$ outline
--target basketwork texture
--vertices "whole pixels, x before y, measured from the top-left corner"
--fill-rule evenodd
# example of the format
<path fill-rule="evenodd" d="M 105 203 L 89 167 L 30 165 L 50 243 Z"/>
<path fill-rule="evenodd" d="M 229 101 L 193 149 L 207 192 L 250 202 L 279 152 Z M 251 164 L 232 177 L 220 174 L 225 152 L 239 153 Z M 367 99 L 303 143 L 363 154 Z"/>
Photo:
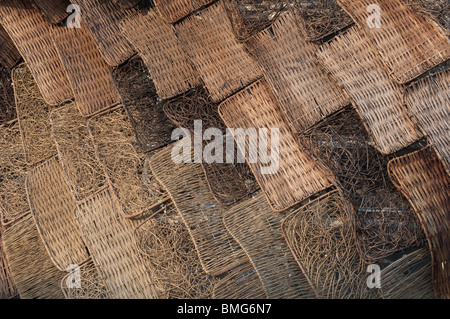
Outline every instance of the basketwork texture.
<path fill-rule="evenodd" d="M 238 42 L 234 34 L 233 29 L 225 8 L 223 2 L 219 2 L 202 11 L 197 15 L 189 17 L 175 26 L 176 32 L 189 56 L 194 64 L 211 96 L 213 102 L 219 102 L 262 76 L 262 72 L 259 66 L 246 51 L 243 44 Z"/>
<path fill-rule="evenodd" d="M 126 10 L 112 1 L 108 0 L 69 0 L 74 4 L 79 5 L 81 9 L 83 22 L 90 33 L 105 61 L 111 66 L 117 66 L 129 59 L 134 53 L 132 46 L 125 38 L 120 31 L 119 25 L 121 21 L 137 11 L 137 8 Z"/>
<path fill-rule="evenodd" d="M 228 128 L 241 128 L 245 130 L 251 128 L 272 130 L 274 128 L 279 129 L 278 147 L 270 147 L 271 151 L 279 154 L 279 160 L 271 164 L 277 164 L 277 169 L 270 171 L 270 174 L 262 174 L 262 168 L 269 165 L 262 162 L 270 162 L 262 152 L 258 156 L 249 152 L 251 144 L 256 142 L 255 139 L 246 138 L 244 143 L 239 142 L 241 134 L 236 134 L 237 131 L 232 132 L 240 150 L 245 156 L 250 167 L 273 210 L 282 211 L 296 204 L 320 191 L 332 186 L 331 172 L 326 170 L 302 150 L 284 121 L 277 100 L 263 78 L 225 101 L 219 107 L 219 113 Z M 261 143 L 268 143 L 271 138 L 267 137 L 266 139 L 261 139 Z M 277 141 L 276 133 L 273 139 Z"/>
<path fill-rule="evenodd" d="M 60 284 L 61 280 L 66 273 L 58 270 L 50 259 L 36 227 L 34 220 L 30 212 L 29 214 L 5 230 L 2 237 L 3 243 L 3 247 L 16 287 L 21 299 L 63 299 L 64 297 L 60 288 Z"/>
<path fill-rule="evenodd" d="M 7 299 L 14 298 L 18 293 L 7 262 L 6 257 L 3 250 L 3 246 L 1 237 L 0 233 L 0 299 Z"/>
<path fill-rule="evenodd" d="M 11 75 L 9 70 L 0 65 L 0 125 L 16 119 L 17 117 L 15 102 L 14 97 L 14 90 L 12 84 Z M 1 48 L 1 42 L 0 45 Z"/>
<path fill-rule="evenodd" d="M 76 203 L 72 196 L 68 185 L 63 175 L 63 170 L 56 156 L 30 170 L 27 175 L 26 184 L 26 189 L 31 210 L 33 216 L 40 235 L 50 257 L 58 269 L 62 271 L 66 271 L 68 266 L 74 264 L 80 264 L 85 261 L 89 257 L 82 239 L 80 230 L 76 222 L 74 212 Z"/>
<path fill-rule="evenodd" d="M 185 17 L 191 13 L 200 9 L 206 5 L 210 3 L 214 2 L 214 0 L 194 0 L 196 1 L 188 0 L 153 0 L 156 10 L 167 23 L 174 23 Z"/>
<path fill-rule="evenodd" d="M 163 111 L 162 104 L 158 102 L 158 98 L 154 84 L 143 61 L 139 56 L 135 56 L 126 63 L 118 67 L 112 71 L 112 76 L 114 84 L 121 97 L 122 102 L 127 112 L 139 146 L 142 151 L 149 152 L 166 145 L 171 142 L 171 135 L 175 126 L 170 123 Z"/>
<path fill-rule="evenodd" d="M 118 4 L 123 8 L 125 9 L 129 9 L 134 7 L 142 1 L 140 0 L 114 0 L 112 1 Z"/>
<path fill-rule="evenodd" d="M 55 45 L 64 67 L 75 97 L 76 102 L 82 116 L 88 117 L 98 113 L 110 107 L 120 101 L 120 97 L 115 89 L 110 76 L 111 69 L 102 57 L 86 28 L 82 24 L 82 28 L 69 28 L 65 26 L 54 26 L 52 35 L 54 40 Z"/>
<path fill-rule="evenodd" d="M 123 218 L 119 211 L 120 207 L 116 205 L 108 187 L 101 191 L 77 205 L 76 216 L 79 224 L 86 244 L 92 256 L 93 261 L 99 272 L 107 288 L 107 293 L 110 298 L 117 299 L 152 299 L 157 297 L 150 277 L 146 270 L 135 246 L 133 235 L 134 228 L 131 222 Z"/>
<path fill-rule="evenodd" d="M 358 112 L 376 147 L 383 154 L 393 153 L 413 143 L 422 137 L 403 107 L 402 99 L 404 87 L 394 82 L 385 70 L 377 53 L 373 49 L 369 38 L 356 26 L 350 29 L 345 33 L 336 37 L 330 42 L 323 44 L 318 50 L 317 54 L 327 70 L 335 77 L 348 93 L 353 101 L 354 106 Z"/>
<path fill-rule="evenodd" d="M 450 58 L 450 41 L 432 22 L 410 10 L 404 0 L 379 0 L 377 3 L 381 10 L 381 24 L 380 28 L 370 28 L 368 22 L 371 18 L 371 14 L 377 14 L 368 12 L 369 6 L 373 4 L 373 0 L 363 0 L 359 1 L 347 0 L 337 0 L 340 5 L 355 21 L 370 38 L 380 54 L 384 63 L 390 71 L 392 77 L 399 83 L 406 83 L 416 78 L 422 74 Z"/>
<path fill-rule="evenodd" d="M 170 195 L 192 238 L 204 271 L 211 276 L 217 276 L 231 269 L 245 261 L 246 257 L 243 251 L 227 232 L 223 224 L 222 217 L 228 208 L 223 207 L 216 203 L 210 191 L 200 164 L 175 164 L 171 157 L 174 147 L 186 147 L 190 142 L 183 139 L 173 146 L 169 146 L 155 154 L 150 160 L 151 170 Z"/>
<path fill-rule="evenodd" d="M 441 72 L 419 80 L 410 85 L 406 91 L 405 96 L 405 102 L 408 109 L 417 120 L 422 129 L 432 143 L 446 170 L 450 175 L 450 89 L 450 69 Z"/>
<path fill-rule="evenodd" d="M 8 33 L 20 53 L 29 67 L 45 101 L 51 105 L 57 105 L 74 97 L 63 67 L 51 37 L 51 24 L 44 20 L 37 10 L 31 7 L 29 0 L 3 0 L 0 9 L 0 22 Z"/>
<path fill-rule="evenodd" d="M 31 165 L 38 163 L 56 153 L 56 147 L 52 136 L 49 115 L 56 107 L 46 104 L 30 71 L 26 64 L 24 63 L 16 67 L 12 72 L 12 81 L 13 81 L 17 115 L 20 129 L 25 157 L 26 162 Z"/>
<path fill-rule="evenodd" d="M 344 299 L 353 298 L 369 298 L 369 290 L 366 285 L 366 276 L 364 264 L 359 255 L 356 245 L 355 231 L 352 224 L 352 217 L 351 208 L 339 194 L 337 189 L 316 199 L 291 213 L 283 222 L 282 229 L 286 240 L 299 265 L 311 284 L 318 298 Z"/>
<path fill-rule="evenodd" d="M 349 104 L 350 100 L 336 84 L 317 63 L 315 53 L 318 46 L 305 40 L 301 26 L 297 24 L 295 11 L 290 11 L 280 17 L 269 27 L 248 40 L 246 46 L 263 68 L 264 75 L 279 103 L 283 114 L 294 132 L 301 132 L 337 110 Z"/>
<path fill-rule="evenodd" d="M 57 24 L 61 22 L 68 17 L 69 13 L 68 14 L 67 9 L 70 4 L 70 0 L 32 0 L 32 3 L 35 8 L 40 11 L 40 12 L 47 21 L 53 24 Z"/>
<path fill-rule="evenodd" d="M 2 52 L 0 55 L 0 64 L 4 67 L 9 70 L 15 66 L 17 62 L 21 59 L 21 56 L 8 34 L 4 28 L 0 24 L 0 47 L 2 48 Z"/>
<path fill-rule="evenodd" d="M 410 9 L 418 14 L 423 16 L 435 22 L 444 29 L 444 32 L 446 32 L 447 36 L 450 36 L 450 17 L 447 12 L 450 12 L 450 3 L 446 0 L 407 0 L 406 3 Z"/>
<path fill-rule="evenodd" d="M 55 110 L 50 115 L 50 120 L 52 128 L 53 136 L 55 140 L 59 159 L 62 165 L 63 171 L 70 188 L 76 200 L 82 200 L 93 194 L 106 184 L 106 179 L 95 153 L 94 145 L 91 139 L 87 125 L 87 120 L 81 117 L 76 107 L 75 102 Z"/>
<path fill-rule="evenodd" d="M 271 299 L 301 299 L 314 297 L 314 293 L 304 275 L 289 250 L 288 246 L 283 238 L 281 230 L 282 215 L 273 212 L 265 200 L 262 194 L 240 203 L 226 213 L 223 218 L 226 228 L 247 254 L 261 281 L 268 298 Z"/>
<path fill-rule="evenodd" d="M 390 162 L 388 168 L 392 179 L 394 183 L 405 195 L 409 200 L 414 208 L 421 222 L 426 234 L 431 252 L 433 272 L 433 285 L 437 298 L 450 298 L 450 267 L 449 263 L 450 259 L 450 194 L 448 190 L 450 189 L 450 177 L 446 172 L 442 164 L 434 152 L 430 147 L 427 147 L 415 152 L 395 159 Z"/>
<path fill-rule="evenodd" d="M 176 37 L 173 26 L 166 23 L 152 11 L 148 10 L 146 13 L 138 12 L 130 16 L 121 23 L 121 28 L 125 36 L 132 44 L 142 58 L 148 69 L 149 74 L 155 85 L 158 96 L 162 99 L 167 99 L 189 90 L 191 88 L 200 84 L 200 79 L 198 74 L 189 59 L 187 54 L 183 49 L 180 40 Z"/>

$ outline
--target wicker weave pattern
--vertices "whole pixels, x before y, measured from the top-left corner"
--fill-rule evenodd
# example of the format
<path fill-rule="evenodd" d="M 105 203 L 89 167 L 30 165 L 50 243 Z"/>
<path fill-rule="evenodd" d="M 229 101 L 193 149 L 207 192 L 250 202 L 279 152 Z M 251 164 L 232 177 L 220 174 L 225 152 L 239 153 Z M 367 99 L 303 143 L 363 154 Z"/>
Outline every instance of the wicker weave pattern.
<path fill-rule="evenodd" d="M 347 32 L 336 37 L 332 41 L 321 46 L 317 54 L 327 69 L 341 84 L 351 97 L 357 110 L 377 149 L 384 154 L 393 153 L 419 140 L 422 136 L 406 113 L 402 106 L 403 86 L 395 83 L 385 71 L 377 53 L 372 49 L 370 41 L 357 27 L 353 27 Z"/>
<path fill-rule="evenodd" d="M 282 111 L 294 131 L 301 132 L 330 114 L 349 104 L 349 100 L 342 91 L 316 62 L 315 52 L 317 46 L 305 40 L 299 25 L 297 25 L 295 12 L 289 12 L 281 17 L 270 27 L 251 38 L 246 45 L 263 68 L 264 75 L 279 102 Z"/>
<path fill-rule="evenodd" d="M 0 22 L 8 33 L 20 53 L 30 68 L 43 97 L 46 102 L 51 105 L 57 105 L 72 98 L 73 94 L 57 52 L 51 37 L 51 25 L 40 15 L 38 11 L 31 7 L 29 0 L 3 0 L 0 9 Z"/>
<path fill-rule="evenodd" d="M 404 83 L 408 82 L 450 58 L 450 40 L 443 35 L 433 23 L 411 11 L 403 0 L 378 0 L 377 3 L 381 9 L 381 28 L 376 28 L 370 29 L 366 22 L 370 15 L 366 9 L 374 2 L 371 0 L 363 0 L 359 1 L 347 0 L 337 0 L 341 6 L 356 22 L 373 41 L 382 57 L 385 64 L 391 72 L 394 79 L 400 83 Z"/>
<path fill-rule="evenodd" d="M 142 0 L 113 0 L 113 2 L 119 4 L 122 8 L 127 9 L 129 9 L 134 7 Z"/>
<path fill-rule="evenodd" d="M 243 45 L 236 40 L 229 18 L 222 2 L 219 2 L 200 12 L 199 15 L 189 17 L 176 25 L 176 32 L 184 47 L 198 71 L 214 102 L 219 102 L 250 83 L 262 76 L 262 72 L 259 66 L 250 56 L 246 51 Z"/>
<path fill-rule="evenodd" d="M 196 1 L 188 0 L 154 0 L 155 7 L 163 19 L 169 23 L 174 23 L 193 12 L 203 7 L 208 4 L 213 2 L 215 0 L 194 0 Z"/>
<path fill-rule="evenodd" d="M 264 192 L 270 204 L 275 211 L 282 211 L 290 207 L 312 195 L 331 186 L 331 173 L 323 168 L 300 148 L 287 126 L 283 120 L 279 106 L 266 81 L 260 80 L 223 102 L 219 107 L 219 113 L 228 128 L 242 128 L 246 130 L 250 128 L 265 128 L 269 129 L 279 128 L 279 168 L 275 174 L 261 174 L 261 159 L 256 163 L 250 163 L 246 151 L 241 149 L 261 188 Z M 250 149 L 248 144 L 251 142 L 246 140 L 246 150 Z"/>
<path fill-rule="evenodd" d="M 3 246 L 1 237 L 0 233 L 0 299 L 9 299 L 17 296 L 17 288 L 16 288 L 7 262 L 6 257 L 3 250 Z"/>
<path fill-rule="evenodd" d="M 16 108 L 14 98 L 14 90 L 12 85 L 11 74 L 9 70 L 5 68 L 0 65 L 0 125 L 8 122 L 13 120 L 17 118 Z M 1 42 L 0 45 L 1 48 Z"/>
<path fill-rule="evenodd" d="M 2 52 L 0 55 L 0 64 L 8 69 L 10 69 L 15 66 L 16 63 L 20 60 L 21 56 L 8 34 L 4 28 L 0 25 L 0 47 L 2 48 Z"/>
<path fill-rule="evenodd" d="M 70 4 L 70 0 L 32 0 L 33 6 L 38 9 L 47 21 L 53 24 L 57 24 L 61 22 L 68 17 L 67 8 Z"/>

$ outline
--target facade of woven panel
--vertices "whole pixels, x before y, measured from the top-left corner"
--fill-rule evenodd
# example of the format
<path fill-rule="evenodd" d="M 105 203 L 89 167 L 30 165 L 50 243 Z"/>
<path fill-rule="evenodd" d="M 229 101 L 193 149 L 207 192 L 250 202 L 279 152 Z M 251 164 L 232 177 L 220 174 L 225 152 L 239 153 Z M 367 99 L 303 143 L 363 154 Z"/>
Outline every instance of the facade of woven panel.
<path fill-rule="evenodd" d="M 239 246 L 227 232 L 221 219 L 228 209 L 216 203 L 209 188 L 200 164 L 192 163 L 175 163 L 172 159 L 172 154 L 176 154 L 182 150 L 186 159 L 191 158 L 191 143 L 185 138 L 172 146 L 166 147 L 154 155 L 150 160 L 151 170 L 155 176 L 168 192 L 184 222 L 193 240 L 203 269 L 209 276 L 217 276 L 224 273 L 247 260 L 245 254 Z"/>
<path fill-rule="evenodd" d="M 36 9 L 32 8 L 31 4 L 29 0 L 4 0 L 0 6 L 0 22 L 7 32 L 32 72 L 33 76 L 44 99 L 49 105 L 57 105 L 65 101 L 70 100 L 73 96 L 70 86 L 57 52 L 53 44 L 51 36 L 51 24 L 45 20 Z"/>
<path fill-rule="evenodd" d="M 130 9 L 138 5 L 141 0 L 113 0 L 113 2 L 117 3 L 119 5 L 123 8 L 126 9 Z"/>
<path fill-rule="evenodd" d="M 2 52 L 0 55 L 0 64 L 4 67 L 9 70 L 15 66 L 17 62 L 21 59 L 21 56 L 8 34 L 4 28 L 0 24 L 0 47 L 2 48 Z"/>
<path fill-rule="evenodd" d="M 7 123 L 16 119 L 17 115 L 14 97 L 14 90 L 12 85 L 11 74 L 9 70 L 1 65 L 0 66 L 0 124 Z"/>
<path fill-rule="evenodd" d="M 246 46 L 262 67 L 266 79 L 280 104 L 281 109 L 284 115 L 293 131 L 298 133 L 308 128 L 327 116 L 350 103 L 349 99 L 337 85 L 316 62 L 315 52 L 318 46 L 304 39 L 305 31 L 298 22 L 299 17 L 294 11 L 290 11 L 280 17 L 267 29 L 256 35 L 247 41 Z"/>
<path fill-rule="evenodd" d="M 410 9 L 418 14 L 423 16 L 435 22 L 444 29 L 443 31 L 450 37 L 450 14 L 449 16 L 450 8 L 450 2 L 446 0 L 407 0 L 406 3 Z"/>
<path fill-rule="evenodd" d="M 225 226 L 229 232 L 240 245 L 247 254 L 261 281 L 264 289 L 269 299 L 305 299 L 314 297 L 314 293 L 307 279 L 299 268 L 282 235 L 281 226 L 283 215 L 273 212 L 261 193 L 260 195 L 240 203 L 228 211 L 223 218 Z"/>
<path fill-rule="evenodd" d="M 189 15 L 190 13 L 200 9 L 205 6 L 215 1 L 216 0 L 198 0 L 194 1 L 190 0 L 153 0 L 155 5 L 155 9 L 160 15 L 167 23 L 174 23 Z"/>
<path fill-rule="evenodd" d="M 269 130 L 278 129 L 273 133 L 264 140 L 268 143 L 271 139 L 271 155 L 277 154 L 271 160 L 267 158 L 267 154 L 252 154 L 250 150 L 255 150 L 258 142 L 254 137 L 248 139 L 237 131 L 232 132 L 240 150 L 245 156 L 247 161 L 267 199 L 274 211 L 283 211 L 320 191 L 332 186 L 333 180 L 332 174 L 302 150 L 283 119 L 280 107 L 264 78 L 256 82 L 219 105 L 219 114 L 229 128 L 241 128 L 245 131 L 252 128 Z"/>
<path fill-rule="evenodd" d="M 393 79 L 402 84 L 410 81 L 450 58 L 450 40 L 439 29 L 435 24 L 410 10 L 404 0 L 377 0 L 377 7 L 373 7 L 373 0 L 367 0 L 356 1 L 350 0 L 337 0 L 339 4 L 354 20 L 365 34 L 372 40 L 371 45 L 378 50 L 384 63 L 387 67 Z"/>
<path fill-rule="evenodd" d="M 450 298 L 450 191 L 450 177 L 446 172 L 441 162 L 434 152 L 430 147 L 426 148 L 393 160 L 389 164 L 389 172 L 393 181 L 409 200 L 416 211 L 424 229 L 427 237 L 432 259 L 433 275 L 433 285 L 437 298 Z"/>
<path fill-rule="evenodd" d="M 199 73 L 214 102 L 219 102 L 221 101 L 262 76 L 262 72 L 259 66 L 247 52 L 243 44 L 238 42 L 235 36 L 234 32 L 223 2 L 221 1 L 203 10 L 197 15 L 189 17 L 175 25 L 176 34 L 181 41 L 183 46 Z"/>
<path fill-rule="evenodd" d="M 317 52 L 318 57 L 328 71 L 343 87 L 350 96 L 354 106 L 362 120 L 377 150 L 384 154 L 393 153 L 415 142 L 421 138 L 422 134 L 411 119 L 403 106 L 403 96 L 404 86 L 397 84 L 392 80 L 381 61 L 377 52 L 373 50 L 370 40 L 358 27 L 354 26 L 346 32 L 336 37 L 329 42 L 322 45 Z"/>
<path fill-rule="evenodd" d="M 120 101 L 120 97 L 115 89 L 110 76 L 111 69 L 104 60 L 87 30 L 83 24 L 80 28 L 69 28 L 65 26 L 54 26 L 52 29 L 52 36 L 60 58 L 64 67 L 72 89 L 74 94 L 76 103 L 82 116 L 87 117 L 94 115 L 110 107 Z"/>
<path fill-rule="evenodd" d="M 61 22 L 68 17 L 69 13 L 67 11 L 68 7 L 70 4 L 70 0 L 31 0 L 34 7 L 40 11 L 40 12 L 47 21 L 53 24 L 57 24 Z"/>
<path fill-rule="evenodd" d="M 1 230 L 0 233 L 0 299 L 10 299 L 16 297 L 18 293 L 10 270 L 4 253 L 1 235 Z"/>

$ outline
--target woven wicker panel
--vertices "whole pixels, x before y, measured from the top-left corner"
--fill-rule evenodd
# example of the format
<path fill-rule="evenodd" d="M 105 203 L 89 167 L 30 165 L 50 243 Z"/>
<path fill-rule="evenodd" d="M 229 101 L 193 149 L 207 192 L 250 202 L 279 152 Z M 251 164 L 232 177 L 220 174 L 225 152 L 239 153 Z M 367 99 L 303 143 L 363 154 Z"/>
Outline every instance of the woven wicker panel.
<path fill-rule="evenodd" d="M 2 49 L 0 56 L 0 64 L 8 69 L 8 70 L 15 66 L 17 62 L 21 59 L 21 56 L 8 34 L 4 28 L 0 25 L 0 46 Z"/>
<path fill-rule="evenodd" d="M 359 256 L 356 244 L 355 231 L 352 224 L 352 217 L 351 208 L 339 194 L 337 189 L 316 199 L 290 214 L 283 222 L 282 229 L 286 240 L 299 265 L 304 272 L 319 298 L 343 299 L 352 298 L 367 298 L 369 293 L 366 284 L 366 276 L 364 264 Z"/>
<path fill-rule="evenodd" d="M 393 262 L 383 269 L 381 273 L 381 294 L 383 299 L 435 299 L 432 282 L 432 271 L 429 248 L 425 247 L 408 253 Z"/>
<path fill-rule="evenodd" d="M 270 130 L 274 128 L 279 129 L 279 146 L 277 150 L 279 154 L 278 169 L 274 174 L 261 174 L 264 158 L 259 158 L 253 163 L 249 162 L 248 153 L 250 143 L 254 143 L 253 139 L 246 139 L 244 150 L 242 145 L 238 145 L 245 156 L 248 163 L 273 210 L 282 211 L 290 207 L 312 195 L 331 186 L 331 173 L 323 168 L 300 148 L 284 121 L 278 104 L 266 81 L 260 80 L 223 102 L 219 107 L 219 114 L 229 128 L 241 128 L 245 130 L 252 128 L 266 128 Z"/>
<path fill-rule="evenodd" d="M 70 4 L 70 0 L 32 0 L 33 6 L 38 9 L 46 20 L 51 23 L 56 24 L 61 22 L 69 16 L 67 9 Z"/>
<path fill-rule="evenodd" d="M 0 65 L 0 125 L 8 122 L 13 120 L 17 118 L 16 109 L 14 98 L 14 90 L 12 84 L 10 71 Z"/>
<path fill-rule="evenodd" d="M 58 270 L 49 257 L 37 229 L 32 214 L 28 215 L 8 228 L 3 234 L 3 246 L 7 260 L 19 294 L 21 299 L 63 299 L 64 297 L 60 288 L 60 283 L 65 273 Z"/>
<path fill-rule="evenodd" d="M 139 2 L 141 2 L 141 0 L 113 0 L 113 2 L 114 2 L 121 6 L 121 7 L 125 9 L 129 9 L 134 7 L 138 5 Z"/>
<path fill-rule="evenodd" d="M 68 185 L 63 175 L 63 170 L 56 156 L 29 171 L 26 181 L 26 188 L 31 211 L 44 244 L 50 257 L 58 269 L 62 271 L 66 271 L 68 266 L 74 264 L 80 264 L 85 261 L 89 257 L 82 239 L 80 231 L 75 219 L 74 211 L 76 203 L 72 196 Z"/>
<path fill-rule="evenodd" d="M 448 173 L 450 174 L 450 89 L 450 69 L 420 80 L 412 84 L 407 90 L 405 96 L 405 102 L 408 109 L 418 121 L 423 130 L 433 144 L 437 154 L 442 161 Z"/>
<path fill-rule="evenodd" d="M 190 0 L 153 0 L 156 10 L 167 23 L 174 23 L 193 12 L 200 9 L 206 5 L 210 3 L 214 2 L 214 0 L 198 0 L 194 1 Z"/>
<path fill-rule="evenodd" d="M 431 253 L 433 272 L 433 285 L 437 298 L 450 298 L 450 268 L 449 264 L 450 256 L 450 195 L 449 191 L 450 187 L 450 177 L 446 172 L 441 162 L 430 147 L 426 148 L 393 160 L 389 164 L 389 172 L 393 181 L 409 200 L 416 211 L 424 229 L 427 237 Z"/>
<path fill-rule="evenodd" d="M 32 8 L 29 0 L 3 0 L 0 9 L 0 22 L 8 33 L 20 53 L 30 68 L 42 95 L 45 101 L 51 105 L 57 105 L 72 98 L 73 94 L 68 81 L 61 62 L 51 37 L 51 26 L 39 13 L 36 9 Z"/>
<path fill-rule="evenodd" d="M 18 293 L 7 262 L 6 257 L 3 250 L 3 246 L 1 237 L 0 233 L 0 299 L 7 299 L 14 298 Z"/>
<path fill-rule="evenodd" d="M 250 83 L 262 76 L 262 72 L 259 66 L 250 56 L 245 49 L 243 44 L 238 42 L 235 37 L 230 21 L 223 3 L 219 2 L 209 7 L 202 11 L 197 15 L 189 17 L 175 26 L 177 34 L 195 66 L 207 88 L 214 102 L 219 102 Z"/>
<path fill-rule="evenodd" d="M 158 103 L 158 98 L 154 84 L 143 61 L 139 56 L 135 56 L 126 63 L 113 70 L 112 76 L 115 86 L 121 97 L 122 102 L 127 111 L 132 126 L 135 133 L 138 144 L 142 150 L 146 152 L 151 151 L 171 143 L 171 135 L 175 126 L 170 123 L 163 111 L 161 103 Z"/>
<path fill-rule="evenodd" d="M 110 76 L 111 69 L 102 57 L 95 44 L 85 27 L 77 28 L 69 28 L 65 26 L 55 26 L 53 29 L 53 38 L 57 49 L 73 91 L 77 105 L 82 116 L 88 117 L 98 113 L 108 108 L 119 101 L 120 97 L 115 89 Z"/>
<path fill-rule="evenodd" d="M 387 171 L 388 161 L 393 157 L 380 154 L 371 144 L 368 135 L 355 110 L 350 107 L 327 118 L 299 136 L 299 141 L 311 155 L 330 169 L 336 177 L 336 183 L 345 198 L 353 205 L 352 216 L 354 220 L 354 227 L 357 233 L 356 237 L 361 258 L 369 264 L 377 263 L 385 257 L 414 246 L 419 246 L 426 240 L 419 221 L 417 217 L 407 200 L 395 187 L 390 180 Z"/>
<path fill-rule="evenodd" d="M 129 10 L 125 10 L 111 0 L 70 0 L 71 2 L 80 6 L 82 13 L 83 20 L 105 61 L 112 66 L 117 66 L 129 59 L 135 53 L 131 45 L 120 32 L 119 24 L 124 19 L 136 12 L 137 8 L 133 8 Z"/>
<path fill-rule="evenodd" d="M 280 17 L 273 25 L 247 41 L 247 47 L 261 65 L 266 79 L 280 104 L 281 109 L 289 124 L 294 131 L 301 132 L 327 116 L 350 103 L 344 93 L 337 85 L 316 62 L 315 52 L 317 48 L 315 44 L 306 41 L 296 21 L 296 14 L 292 11 Z"/>
<path fill-rule="evenodd" d="M 415 127 L 413 122 L 408 116 L 402 106 L 402 98 L 404 87 L 394 82 L 384 68 L 377 53 L 373 50 L 369 39 L 355 26 L 347 32 L 336 37 L 330 42 L 321 46 L 317 53 L 326 68 L 341 84 L 350 96 L 366 128 L 370 134 L 377 149 L 384 154 L 393 153 L 413 143 L 421 138 L 421 134 Z"/>
<path fill-rule="evenodd" d="M 63 168 L 64 174 L 71 190 L 76 200 L 82 200 L 93 194 L 106 184 L 105 176 L 102 170 L 102 166 L 97 159 L 95 152 L 94 145 L 90 137 L 87 125 L 87 120 L 81 117 L 74 102 L 70 104 L 55 110 L 50 115 L 50 119 L 53 134 L 56 144 L 58 152 L 58 156 Z"/>
<path fill-rule="evenodd" d="M 120 202 L 122 209 L 120 212 L 124 213 L 124 217 L 129 218 L 137 217 L 168 200 L 168 195 L 163 191 L 158 183 L 153 177 L 147 180 L 145 185 L 143 178 L 143 172 L 145 160 L 145 155 L 137 152 L 134 143 L 134 134 L 125 110 L 122 107 L 112 112 L 89 120 L 88 125 L 90 133 L 95 145 L 97 157 L 102 164 L 106 176 L 109 183 L 114 191 L 113 195 Z"/>
<path fill-rule="evenodd" d="M 447 12 L 450 12 L 450 2 L 446 0 L 407 0 L 406 3 L 410 9 L 418 14 L 423 16 L 435 22 L 445 30 L 442 31 L 446 32 L 447 36 L 450 36 L 450 17 Z"/>
<path fill-rule="evenodd" d="M 222 221 L 222 217 L 228 208 L 218 205 L 215 201 L 210 191 L 200 164 L 175 164 L 171 157 L 173 147 L 169 146 L 155 154 L 150 160 L 151 170 L 170 195 L 192 238 L 202 266 L 206 273 L 212 276 L 217 276 L 233 268 L 246 260 L 246 256 L 239 246 L 226 231 Z M 188 146 L 189 141 L 183 140 L 174 145 Z"/>
<path fill-rule="evenodd" d="M 371 39 L 381 55 L 383 62 L 391 72 L 391 76 L 399 83 L 405 83 L 410 81 L 450 58 L 450 40 L 430 21 L 411 11 L 403 0 L 379 0 L 377 3 L 381 10 L 381 28 L 368 28 L 367 21 L 371 14 L 367 9 L 374 2 L 371 0 L 363 0 L 359 1 L 347 0 L 337 0 L 343 9 L 349 14 Z"/>
<path fill-rule="evenodd" d="M 18 119 L 22 140 L 26 162 L 31 165 L 39 162 L 57 153 L 56 148 L 51 132 L 51 127 L 49 119 L 49 115 L 56 107 L 46 104 L 27 65 L 24 62 L 14 69 L 12 73 L 12 78 L 16 103 L 16 107 Z"/>
<path fill-rule="evenodd" d="M 133 234 L 134 228 L 131 222 L 122 217 L 119 211 L 120 207 L 116 205 L 108 187 L 86 200 L 78 204 L 76 212 L 77 219 L 87 246 L 92 256 L 93 261 L 99 272 L 107 288 L 108 297 L 115 299 L 151 299 L 156 298 L 156 293 L 150 278 L 139 255 L 134 242 Z"/>
<path fill-rule="evenodd" d="M 289 250 L 288 246 L 283 238 L 281 230 L 282 215 L 272 212 L 262 194 L 237 205 L 226 213 L 223 218 L 226 228 L 241 246 L 247 254 L 261 281 L 268 298 L 271 299 L 295 299 L 314 298 L 314 293 L 306 278 L 301 271 Z"/>
<path fill-rule="evenodd" d="M 155 85 L 157 93 L 161 99 L 168 99 L 189 90 L 191 88 L 200 84 L 200 78 L 187 56 L 175 34 L 173 26 L 167 24 L 152 11 L 145 13 L 137 13 L 124 20 L 121 26 L 126 38 L 131 42 L 142 58 Z"/>

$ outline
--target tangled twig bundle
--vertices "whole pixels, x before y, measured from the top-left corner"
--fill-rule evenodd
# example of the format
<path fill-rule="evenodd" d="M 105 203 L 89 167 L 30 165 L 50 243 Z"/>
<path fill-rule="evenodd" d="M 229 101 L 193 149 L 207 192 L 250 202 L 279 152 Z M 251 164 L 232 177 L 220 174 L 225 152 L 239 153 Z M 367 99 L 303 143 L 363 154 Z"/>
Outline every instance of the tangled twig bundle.
<path fill-rule="evenodd" d="M 61 282 L 61 288 L 66 299 L 108 299 L 108 296 L 106 286 L 101 278 L 99 273 L 93 262 L 90 260 L 82 265 L 81 264 L 79 269 L 75 269 L 64 277 Z"/>
<path fill-rule="evenodd" d="M 0 65 L 0 124 L 9 122 L 13 120 L 17 117 L 16 112 L 16 108 L 14 98 L 14 92 L 11 79 L 10 73 L 7 69 Z"/>
<path fill-rule="evenodd" d="M 434 21 L 444 28 L 448 36 L 450 36 L 450 2 L 447 0 L 407 0 L 407 5 L 415 12 L 425 17 Z"/>

